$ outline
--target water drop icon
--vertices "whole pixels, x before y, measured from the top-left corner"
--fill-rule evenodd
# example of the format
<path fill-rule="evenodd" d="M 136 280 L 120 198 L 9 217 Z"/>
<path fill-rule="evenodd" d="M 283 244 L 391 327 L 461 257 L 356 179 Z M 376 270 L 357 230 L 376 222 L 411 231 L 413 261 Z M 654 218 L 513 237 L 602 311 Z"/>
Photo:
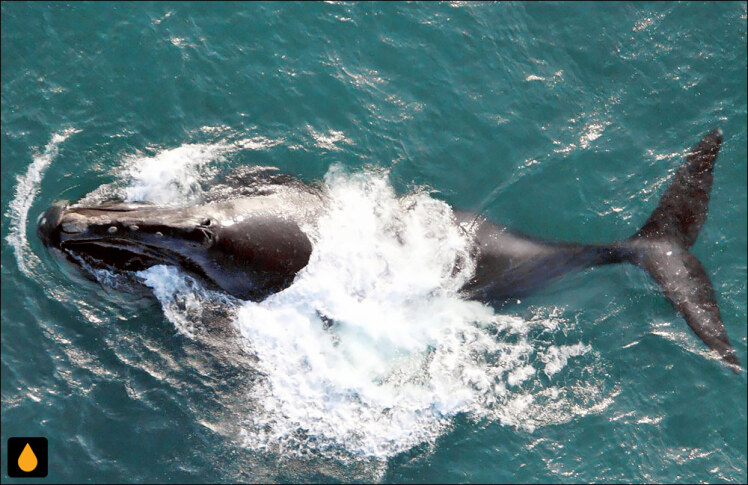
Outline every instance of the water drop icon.
<path fill-rule="evenodd" d="M 38 461 L 36 456 L 28 443 L 27 443 L 21 453 L 18 459 L 18 465 L 21 470 L 27 473 L 33 471 L 37 467 Z"/>

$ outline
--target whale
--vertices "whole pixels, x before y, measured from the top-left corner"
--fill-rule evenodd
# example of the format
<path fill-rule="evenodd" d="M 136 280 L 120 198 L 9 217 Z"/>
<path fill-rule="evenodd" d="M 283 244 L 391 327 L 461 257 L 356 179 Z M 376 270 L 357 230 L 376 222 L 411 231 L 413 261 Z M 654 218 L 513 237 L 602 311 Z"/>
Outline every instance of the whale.
<path fill-rule="evenodd" d="M 258 301 L 291 285 L 297 273 L 308 264 L 314 246 L 306 228 L 313 226 L 325 209 L 325 194 L 316 186 L 288 177 L 246 195 L 184 207 L 165 207 L 147 203 L 108 202 L 95 205 L 56 203 L 41 214 L 36 232 L 44 245 L 84 270 L 84 275 L 100 269 L 118 272 L 137 272 L 159 264 L 176 265 L 236 298 Z M 710 131 L 690 150 L 647 220 L 637 232 L 622 241 L 590 244 L 552 240 L 520 233 L 473 212 L 454 209 L 454 219 L 471 242 L 471 256 L 475 262 L 473 274 L 461 290 L 465 296 L 500 308 L 541 289 L 564 275 L 593 267 L 624 263 L 640 267 L 648 273 L 696 335 L 736 373 L 743 369 L 729 340 L 707 270 L 690 250 L 706 220 L 715 164 L 723 138 L 721 129 Z"/>

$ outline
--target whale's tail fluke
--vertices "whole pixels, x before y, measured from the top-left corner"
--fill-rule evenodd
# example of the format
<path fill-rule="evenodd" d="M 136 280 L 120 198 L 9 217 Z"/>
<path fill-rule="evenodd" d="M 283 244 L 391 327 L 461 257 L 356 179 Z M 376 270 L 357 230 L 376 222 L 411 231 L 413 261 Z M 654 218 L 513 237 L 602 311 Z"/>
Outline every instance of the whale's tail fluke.
<path fill-rule="evenodd" d="M 708 134 L 692 149 L 685 162 L 677 172 L 673 180 L 660 200 L 658 205 L 644 225 L 634 237 L 650 239 L 666 239 L 680 244 L 689 249 L 694 243 L 706 219 L 713 178 L 713 169 L 722 141 L 722 130 L 718 128 Z"/>
<path fill-rule="evenodd" d="M 634 236 L 618 245 L 626 259 L 646 270 L 663 289 L 667 297 L 697 335 L 713 350 L 717 351 L 724 361 L 737 373 L 741 367 L 734 350 L 729 341 L 719 311 L 712 284 L 704 268 L 695 256 L 688 251 L 695 241 L 706 219 L 713 177 L 713 167 L 722 142 L 722 130 L 715 129 L 704 137 L 692 150 L 661 198 L 657 207 L 641 229 Z"/>

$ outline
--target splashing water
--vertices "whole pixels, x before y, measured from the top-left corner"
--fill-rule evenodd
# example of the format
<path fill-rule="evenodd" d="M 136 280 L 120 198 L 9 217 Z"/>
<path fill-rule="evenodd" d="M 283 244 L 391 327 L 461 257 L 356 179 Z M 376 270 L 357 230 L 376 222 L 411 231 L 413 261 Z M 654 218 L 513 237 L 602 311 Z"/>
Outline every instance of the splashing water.
<path fill-rule="evenodd" d="M 261 376 L 248 395 L 254 410 L 241 421 L 243 444 L 251 449 L 302 455 L 312 451 L 340 459 L 367 457 L 382 460 L 423 443 L 432 443 L 449 428 L 454 417 L 461 413 L 474 420 L 488 420 L 529 430 L 604 409 L 613 399 L 593 377 L 595 356 L 590 346 L 580 342 L 562 346 L 533 336 L 538 333 L 567 332 L 557 318 L 545 316 L 528 320 L 499 314 L 489 306 L 465 299 L 459 292 L 474 272 L 470 235 L 456 223 L 451 208 L 422 191 L 398 197 L 385 172 L 370 170 L 351 174 L 333 166 L 323 180 L 329 207 L 316 225 L 305 229 L 313 243 L 311 259 L 289 288 L 260 302 L 241 302 L 204 289 L 201 284 L 175 267 L 157 266 L 137 274 L 153 291 L 176 330 L 190 338 L 198 338 L 204 306 L 218 302 L 231 308 L 230 320 L 242 336 L 244 349 L 256 358 L 256 371 Z M 129 185 L 123 189 L 128 199 L 181 204 L 199 201 L 205 190 L 199 186 L 212 163 L 230 151 L 226 144 L 186 145 L 145 158 L 126 160 Z M 584 358 L 588 376 L 579 384 L 564 371 Z"/>
<path fill-rule="evenodd" d="M 533 324 L 518 318 L 498 315 L 488 306 L 461 298 L 459 290 L 472 274 L 469 237 L 456 225 L 450 207 L 422 192 L 398 198 L 384 173 L 347 174 L 333 167 L 325 179 L 331 202 L 329 211 L 320 222 L 310 262 L 289 288 L 259 303 L 244 302 L 236 322 L 250 350 L 259 357 L 259 370 L 267 377 L 252 397 L 262 404 L 260 412 L 248 418 L 244 441 L 252 448 L 280 450 L 322 450 L 385 458 L 425 442 L 432 442 L 447 429 L 453 416 L 463 412 L 475 419 L 492 419 L 530 429 L 551 420 L 569 420 L 573 412 L 561 412 L 554 416 L 543 416 L 543 407 L 534 410 L 534 394 L 525 390 L 539 386 L 538 369 L 529 363 L 535 360 L 548 377 L 560 371 L 570 358 L 587 353 L 590 347 L 580 344 L 566 348 L 536 345 L 526 337 Z M 544 401 L 565 401 L 569 393 L 556 392 L 555 396 L 543 396 Z M 512 335 L 512 339 L 497 338 L 497 334 Z M 594 388 L 580 391 L 591 396 Z"/>
<path fill-rule="evenodd" d="M 283 141 L 260 136 L 213 143 L 200 143 L 184 144 L 173 148 L 157 150 L 153 155 L 138 153 L 124 157 L 120 168 L 114 174 L 121 180 L 112 184 L 105 184 L 85 196 L 78 204 L 83 205 L 95 205 L 115 198 L 130 202 L 147 202 L 168 206 L 185 206 L 202 202 L 205 195 L 205 181 L 213 178 L 218 172 L 218 166 L 226 161 L 226 156 L 241 151 L 260 151 L 274 146 Z"/>
<path fill-rule="evenodd" d="M 215 164 L 224 160 L 225 155 L 242 150 L 262 150 L 278 144 L 281 140 L 274 140 L 263 137 L 254 137 L 228 142 L 197 144 L 187 144 L 171 149 L 159 151 L 152 158 L 138 155 L 125 160 L 126 171 L 125 176 L 130 181 L 124 192 L 124 199 L 131 202 L 140 201 L 147 201 L 162 205 L 173 204 L 185 205 L 199 202 L 204 194 L 201 182 L 215 174 Z"/>
<path fill-rule="evenodd" d="M 136 273 L 145 285 L 152 288 L 154 295 L 159 301 L 168 320 L 174 324 L 178 332 L 188 337 L 194 338 L 203 316 L 203 312 L 210 304 L 218 304 L 231 305 L 232 298 L 221 293 L 205 289 L 199 282 L 189 275 L 185 274 L 175 267 L 163 265 L 158 265 Z"/>
<path fill-rule="evenodd" d="M 233 150 L 230 144 L 193 144 L 183 145 L 176 148 L 162 151 L 151 157 L 134 156 L 126 162 L 127 172 L 130 182 L 125 191 L 125 201 L 147 201 L 159 204 L 173 204 L 178 201 L 188 203 L 198 201 L 202 194 L 200 180 L 209 174 L 206 169 L 210 168 L 210 162 L 220 161 L 223 155 Z"/>

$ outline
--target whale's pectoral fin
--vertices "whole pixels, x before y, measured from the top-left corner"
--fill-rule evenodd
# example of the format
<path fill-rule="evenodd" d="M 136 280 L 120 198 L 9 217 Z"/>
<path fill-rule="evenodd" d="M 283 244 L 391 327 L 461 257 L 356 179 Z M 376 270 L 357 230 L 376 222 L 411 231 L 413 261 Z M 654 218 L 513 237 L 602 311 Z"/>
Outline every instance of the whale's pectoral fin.
<path fill-rule="evenodd" d="M 644 268 L 663 289 L 667 297 L 697 335 L 713 350 L 717 351 L 722 358 L 737 373 L 741 368 L 734 350 L 730 344 L 719 311 L 710 279 L 702 265 L 688 250 L 694 243 L 706 219 L 711 188 L 713 167 L 722 141 L 721 129 L 715 129 L 704 137 L 692 150 L 662 197 L 657 207 L 640 231 L 620 246 L 628 251 L 631 262 Z"/>

